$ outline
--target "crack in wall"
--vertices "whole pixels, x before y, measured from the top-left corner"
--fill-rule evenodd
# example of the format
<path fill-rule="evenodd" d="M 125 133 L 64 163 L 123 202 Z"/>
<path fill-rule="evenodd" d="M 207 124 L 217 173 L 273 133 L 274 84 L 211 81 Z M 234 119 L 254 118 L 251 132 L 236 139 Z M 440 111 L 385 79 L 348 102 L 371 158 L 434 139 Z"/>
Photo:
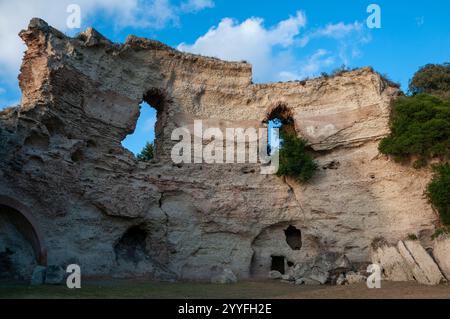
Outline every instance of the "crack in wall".
<path fill-rule="evenodd" d="M 307 219 L 305 212 L 302 205 L 300 201 L 297 197 L 296 193 L 292 185 L 288 182 L 288 178 L 284 177 L 282 179 L 284 183 L 288 186 L 289 190 L 292 195 L 290 195 L 290 198 L 293 198 L 295 202 L 296 202 L 301 213 L 302 213 L 305 220 Z"/>

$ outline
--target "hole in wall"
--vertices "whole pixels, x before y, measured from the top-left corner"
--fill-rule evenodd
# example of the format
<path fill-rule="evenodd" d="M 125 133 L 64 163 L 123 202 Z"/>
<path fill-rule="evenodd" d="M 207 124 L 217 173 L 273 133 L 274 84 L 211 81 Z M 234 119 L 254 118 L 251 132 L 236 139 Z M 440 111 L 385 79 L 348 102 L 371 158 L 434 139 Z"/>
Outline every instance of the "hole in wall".
<path fill-rule="evenodd" d="M 84 159 L 84 155 L 82 149 L 78 149 L 74 151 L 71 155 L 71 160 L 74 162 L 78 162 Z"/>
<path fill-rule="evenodd" d="M 277 271 L 284 275 L 285 272 L 285 257 L 283 256 L 271 256 L 271 271 Z"/>
<path fill-rule="evenodd" d="M 115 246 L 114 249 L 116 256 L 116 261 L 122 260 L 128 262 L 132 262 L 136 264 L 146 259 L 148 255 L 146 246 L 146 242 L 148 235 L 147 231 L 140 225 L 129 228 L 129 229 L 125 232 L 119 241 Z"/>
<path fill-rule="evenodd" d="M 268 127 L 268 140 L 267 153 L 270 155 L 278 149 L 283 142 L 282 138 L 282 134 L 296 134 L 295 125 L 291 110 L 284 104 L 280 104 L 271 110 L 267 115 L 263 123 L 266 123 Z M 272 134 L 276 133 L 271 129 L 279 129 L 279 133 L 278 136 Z"/>
<path fill-rule="evenodd" d="M 325 170 L 330 169 L 335 170 L 339 168 L 340 166 L 340 162 L 336 160 L 332 160 L 332 161 L 327 163 L 322 166 L 322 169 Z"/>
<path fill-rule="evenodd" d="M 154 157 L 157 158 L 159 153 L 162 151 L 162 142 L 164 123 L 164 112 L 168 101 L 164 92 L 159 89 L 153 88 L 144 93 L 143 101 L 140 105 L 140 113 L 134 132 L 126 137 L 122 142 L 122 146 L 129 150 L 138 157 L 139 160 L 148 161 Z M 151 152 L 147 151 L 149 150 L 148 144 L 151 145 Z M 152 156 L 148 156 L 150 152 Z M 137 156 L 140 154 L 144 156 Z"/>
<path fill-rule="evenodd" d="M 295 227 L 291 225 L 289 225 L 287 229 L 284 230 L 287 244 L 289 245 L 291 249 L 296 250 L 300 250 L 302 245 L 301 232 L 300 230 Z"/>
<path fill-rule="evenodd" d="M 157 120 L 157 113 L 156 109 L 144 101 L 140 106 L 140 113 L 134 132 L 126 137 L 122 142 L 122 146 L 129 150 L 136 156 L 137 156 L 143 151 L 147 144 L 155 145 L 155 128 Z"/>

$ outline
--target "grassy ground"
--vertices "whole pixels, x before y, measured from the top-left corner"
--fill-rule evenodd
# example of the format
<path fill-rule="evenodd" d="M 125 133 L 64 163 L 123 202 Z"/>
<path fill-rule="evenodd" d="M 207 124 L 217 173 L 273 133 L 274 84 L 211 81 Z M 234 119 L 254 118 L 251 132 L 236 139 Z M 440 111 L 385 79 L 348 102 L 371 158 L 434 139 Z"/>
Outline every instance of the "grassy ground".
<path fill-rule="evenodd" d="M 450 298 L 450 285 L 424 286 L 411 282 L 405 283 L 383 282 L 381 289 L 368 289 L 365 284 L 346 286 L 297 286 L 275 281 L 243 281 L 236 284 L 224 285 L 218 285 L 202 283 L 159 283 L 142 281 L 104 280 L 102 281 L 90 281 L 82 282 L 82 288 L 70 290 L 64 286 L 46 286 L 32 287 L 22 284 L 11 284 L 0 283 L 0 298 L 123 298 L 172 298 L 183 299 L 200 298 L 251 299 L 256 298 L 273 299 L 340 298 Z"/>

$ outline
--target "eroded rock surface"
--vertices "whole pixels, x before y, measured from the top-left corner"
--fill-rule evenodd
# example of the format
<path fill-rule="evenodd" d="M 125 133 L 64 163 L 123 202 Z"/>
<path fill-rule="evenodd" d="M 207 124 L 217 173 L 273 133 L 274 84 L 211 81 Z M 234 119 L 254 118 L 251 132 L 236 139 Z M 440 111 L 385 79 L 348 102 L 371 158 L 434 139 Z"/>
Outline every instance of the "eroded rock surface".
<path fill-rule="evenodd" d="M 393 281 L 411 281 L 415 280 L 421 284 L 432 285 L 436 285 L 444 281 L 445 279 L 438 265 L 429 253 L 426 251 L 418 240 L 408 240 L 406 241 L 399 241 L 396 246 L 389 245 L 385 242 L 377 245 L 373 248 L 371 256 L 372 262 L 381 266 L 383 279 Z"/>
<path fill-rule="evenodd" d="M 369 261 L 369 245 L 378 235 L 395 242 L 411 233 L 433 230 L 436 217 L 422 195 L 430 173 L 399 165 L 378 153 L 378 140 L 387 134 L 391 100 L 397 96 L 398 90 L 369 68 L 363 68 L 334 77 L 287 83 L 253 84 L 251 66 L 245 63 L 228 62 L 179 52 L 155 41 L 129 36 L 124 44 L 113 44 L 91 28 L 75 38 L 70 38 L 38 19 L 32 19 L 28 29 L 20 33 L 27 46 L 19 78 L 23 95 L 21 105 L 0 112 L 0 194 L 18 200 L 31 209 L 40 229 L 48 255 L 48 263 L 55 265 L 79 264 L 84 275 L 111 275 L 169 277 L 209 280 L 228 269 L 239 277 L 266 276 L 274 265 L 295 264 L 313 259 L 325 250 L 343 253 L 352 261 Z M 172 129 L 185 126 L 191 129 L 195 119 L 202 119 L 204 127 L 264 127 L 271 112 L 281 106 L 288 110 L 294 121 L 297 132 L 309 141 L 321 169 L 310 182 L 301 185 L 289 179 L 260 174 L 260 164 L 192 164 L 174 165 L 170 158 Z M 156 130 L 156 159 L 150 163 L 137 162 L 133 155 L 121 146 L 122 140 L 135 129 L 140 103 L 145 100 L 158 111 Z M 286 240 L 286 233 L 302 238 Z"/>
<path fill-rule="evenodd" d="M 440 269 L 448 281 L 450 279 L 450 239 L 448 235 L 441 235 L 434 241 L 433 250 L 433 256 Z"/>

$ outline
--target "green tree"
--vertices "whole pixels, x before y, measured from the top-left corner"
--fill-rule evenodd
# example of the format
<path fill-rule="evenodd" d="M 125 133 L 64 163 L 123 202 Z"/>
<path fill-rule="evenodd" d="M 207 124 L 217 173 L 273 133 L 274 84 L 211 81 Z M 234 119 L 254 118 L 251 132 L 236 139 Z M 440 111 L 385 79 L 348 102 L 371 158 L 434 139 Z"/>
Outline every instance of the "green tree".
<path fill-rule="evenodd" d="M 153 159 L 154 157 L 154 145 L 151 143 L 147 142 L 145 146 L 142 150 L 137 156 L 137 159 L 140 161 L 149 161 Z"/>
<path fill-rule="evenodd" d="M 304 182 L 308 180 L 312 177 L 318 166 L 317 164 L 307 150 L 307 142 L 293 133 L 285 133 L 282 129 L 280 133 L 282 142 L 279 151 L 280 165 L 277 174 L 279 176 L 289 176 L 294 178 L 300 182 Z"/>
<path fill-rule="evenodd" d="M 428 64 L 420 68 L 415 74 L 411 80 L 409 84 L 409 90 L 411 94 L 416 95 L 414 94 L 426 93 L 438 96 L 446 99 L 450 99 L 450 63 L 444 63 L 442 64 Z"/>
<path fill-rule="evenodd" d="M 432 205 L 438 210 L 440 217 L 442 223 L 447 226 L 450 226 L 450 165 L 447 163 L 436 166 L 434 169 L 435 172 L 432 180 L 427 187 L 427 195 Z"/>

